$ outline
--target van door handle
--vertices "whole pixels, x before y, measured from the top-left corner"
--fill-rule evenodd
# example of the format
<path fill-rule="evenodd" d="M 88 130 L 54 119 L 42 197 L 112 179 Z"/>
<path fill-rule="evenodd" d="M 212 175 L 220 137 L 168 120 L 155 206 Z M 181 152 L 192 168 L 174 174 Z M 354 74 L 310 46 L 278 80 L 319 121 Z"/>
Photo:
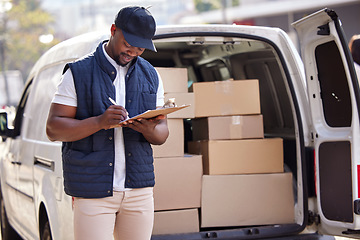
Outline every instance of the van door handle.
<path fill-rule="evenodd" d="M 21 165 L 23 163 L 16 161 L 11 161 L 11 164 L 17 165 Z"/>

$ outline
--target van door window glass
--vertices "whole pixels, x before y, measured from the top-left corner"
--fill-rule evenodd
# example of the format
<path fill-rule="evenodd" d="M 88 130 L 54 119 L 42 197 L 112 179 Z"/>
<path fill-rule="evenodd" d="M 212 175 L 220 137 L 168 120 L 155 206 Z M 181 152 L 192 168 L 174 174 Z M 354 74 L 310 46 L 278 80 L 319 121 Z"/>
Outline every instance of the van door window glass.
<path fill-rule="evenodd" d="M 13 136 L 15 137 L 20 135 L 21 131 L 22 124 L 24 116 L 24 112 L 28 98 L 28 97 L 33 85 L 33 80 L 29 81 L 24 90 L 21 98 L 17 107 L 15 119 L 13 124 L 14 126 L 14 132 Z"/>
<path fill-rule="evenodd" d="M 36 80 L 36 84 L 33 89 L 32 93 L 32 104 L 31 117 L 29 120 L 29 126 L 32 126 L 27 128 L 27 137 L 31 139 L 45 141 L 49 141 L 46 135 L 45 126 L 51 102 L 55 92 L 56 88 L 61 76 L 64 64 L 60 64 L 43 70 L 38 75 Z"/>
<path fill-rule="evenodd" d="M 207 81 L 217 81 L 228 80 L 231 78 L 229 66 L 227 66 L 225 62 L 222 60 L 217 60 L 210 62 L 201 66 L 200 67 L 201 74 L 203 79 Z"/>
<path fill-rule="evenodd" d="M 321 101 L 322 99 L 324 117 L 327 124 L 331 127 L 351 127 L 352 112 L 352 108 L 348 83 L 346 74 L 339 50 L 335 42 L 331 41 L 320 45 L 315 49 L 315 54 L 317 65 L 318 75 L 321 91 Z"/>

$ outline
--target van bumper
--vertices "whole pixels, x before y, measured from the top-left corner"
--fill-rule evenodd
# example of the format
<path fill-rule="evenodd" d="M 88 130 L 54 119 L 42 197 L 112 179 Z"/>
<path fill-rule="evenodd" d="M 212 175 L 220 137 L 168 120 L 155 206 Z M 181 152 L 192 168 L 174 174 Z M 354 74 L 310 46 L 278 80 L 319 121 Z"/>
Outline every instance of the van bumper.
<path fill-rule="evenodd" d="M 158 235 L 152 236 L 151 240 L 184 240 L 209 239 L 220 239 L 224 240 L 245 239 L 259 239 L 280 240 L 336 240 L 335 236 L 321 235 L 314 233 L 316 234 L 302 234 L 283 237 L 278 237 L 262 238 L 259 236 L 258 238 L 253 236 L 254 237 L 242 238 L 244 237 L 236 238 L 238 237 L 232 238 L 221 238 L 209 236 L 201 236 L 201 234 L 185 234 L 163 235 Z"/>

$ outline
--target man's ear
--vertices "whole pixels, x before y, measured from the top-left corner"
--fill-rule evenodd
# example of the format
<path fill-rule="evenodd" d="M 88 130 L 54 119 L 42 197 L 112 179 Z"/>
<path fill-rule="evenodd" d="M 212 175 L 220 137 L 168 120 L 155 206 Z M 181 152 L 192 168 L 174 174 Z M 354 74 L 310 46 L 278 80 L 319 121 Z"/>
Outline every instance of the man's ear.
<path fill-rule="evenodd" d="M 111 29 L 111 36 L 114 36 L 116 29 L 116 28 L 115 24 L 112 24 L 111 27 L 110 31 Z"/>

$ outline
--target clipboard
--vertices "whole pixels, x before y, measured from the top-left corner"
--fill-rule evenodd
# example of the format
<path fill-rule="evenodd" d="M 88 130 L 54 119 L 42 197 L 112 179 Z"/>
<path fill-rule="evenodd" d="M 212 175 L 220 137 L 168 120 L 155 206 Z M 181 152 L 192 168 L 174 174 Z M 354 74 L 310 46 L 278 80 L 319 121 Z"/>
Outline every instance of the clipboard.
<path fill-rule="evenodd" d="M 120 126 L 130 120 L 135 120 L 141 118 L 149 119 L 160 115 L 166 115 L 171 113 L 185 108 L 190 106 L 190 104 L 186 105 L 185 105 L 174 107 L 160 108 L 153 110 L 148 110 L 140 114 L 120 122 L 117 126 Z"/>

